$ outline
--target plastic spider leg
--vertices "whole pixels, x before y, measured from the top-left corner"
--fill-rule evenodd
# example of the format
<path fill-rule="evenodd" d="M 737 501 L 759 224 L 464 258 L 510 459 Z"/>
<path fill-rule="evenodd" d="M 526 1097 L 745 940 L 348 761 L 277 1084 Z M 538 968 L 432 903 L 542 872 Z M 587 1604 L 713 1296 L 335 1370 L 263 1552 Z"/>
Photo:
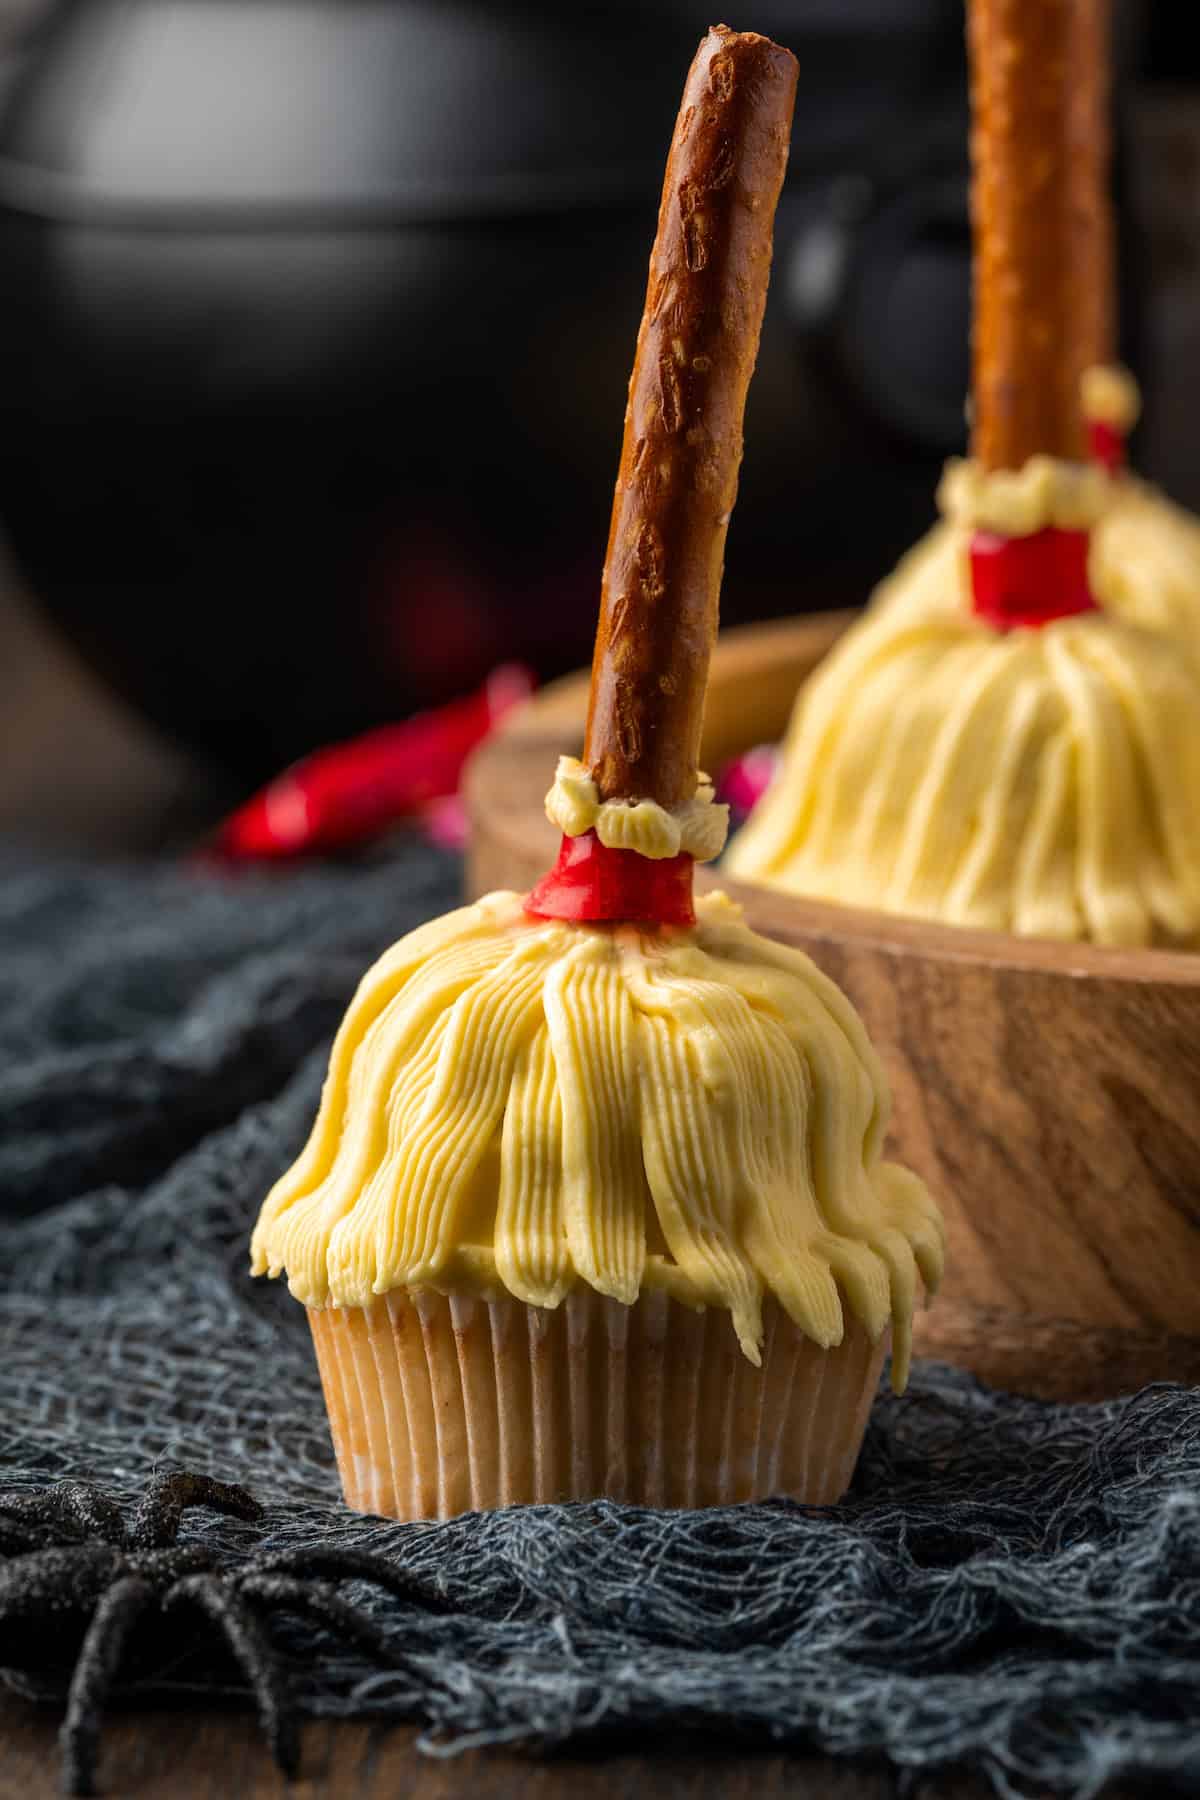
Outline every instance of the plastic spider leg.
<path fill-rule="evenodd" d="M 94 1795 L 95 1768 L 104 1709 L 131 1632 L 156 1597 L 154 1585 L 137 1575 L 127 1575 L 116 1581 L 101 1598 L 92 1617 L 78 1655 L 69 1690 L 66 1712 L 59 1738 L 62 1763 L 62 1787 L 70 1795 Z"/>
<path fill-rule="evenodd" d="M 47 1489 L 31 1492 L 9 1491 L 0 1495 L 0 1531 L 12 1520 L 17 1526 L 31 1528 L 42 1542 L 51 1531 L 63 1532 L 68 1542 L 93 1537 L 115 1546 L 124 1542 L 120 1508 L 110 1497 L 91 1485 L 73 1480 L 64 1480 Z M 34 1545 L 40 1540 L 35 1534 Z"/>
<path fill-rule="evenodd" d="M 447 1614 L 455 1609 L 440 1589 L 407 1571 L 398 1568 L 386 1557 L 366 1551 L 329 1549 L 323 1550 L 303 1550 L 270 1552 L 255 1559 L 255 1572 L 281 1572 L 341 1579 L 361 1579 L 374 1583 L 398 1598 L 417 1605 L 430 1613 Z"/>
<path fill-rule="evenodd" d="M 172 1545 L 164 1548 L 130 1552 L 125 1559 L 132 1573 L 137 1573 L 155 1582 L 160 1593 L 186 1576 L 198 1573 L 211 1574 L 218 1572 L 211 1552 L 200 1544 Z"/>
<path fill-rule="evenodd" d="M 299 1762 L 299 1732 L 289 1688 L 277 1656 L 253 1610 L 240 1596 L 229 1581 L 210 1574 L 192 1574 L 177 1582 L 163 1599 L 164 1609 L 171 1610 L 188 1603 L 201 1611 L 216 1626 L 252 1689 L 264 1734 L 277 1764 L 290 1779 L 296 1774 Z"/>
<path fill-rule="evenodd" d="M 21 1621 L 36 1625 L 89 1613 L 108 1588 L 126 1572 L 127 1566 L 122 1553 L 110 1545 L 100 1544 L 57 1546 L 17 1556 L 0 1568 L 0 1621 L 9 1625 Z"/>
<path fill-rule="evenodd" d="M 344 1640 L 393 1665 L 401 1666 L 402 1659 L 382 1628 L 364 1612 L 341 1598 L 331 1583 L 307 1580 L 281 1573 L 255 1573 L 236 1578 L 238 1594 L 243 1598 L 272 1609 L 291 1611 L 316 1621 Z"/>
<path fill-rule="evenodd" d="M 261 1519 L 262 1509 L 244 1487 L 195 1473 L 177 1471 L 154 1475 L 136 1506 L 129 1527 L 126 1541 L 132 1549 L 162 1548 L 175 1542 L 183 1512 L 188 1508 L 202 1506 L 221 1513 L 250 1521 Z"/>

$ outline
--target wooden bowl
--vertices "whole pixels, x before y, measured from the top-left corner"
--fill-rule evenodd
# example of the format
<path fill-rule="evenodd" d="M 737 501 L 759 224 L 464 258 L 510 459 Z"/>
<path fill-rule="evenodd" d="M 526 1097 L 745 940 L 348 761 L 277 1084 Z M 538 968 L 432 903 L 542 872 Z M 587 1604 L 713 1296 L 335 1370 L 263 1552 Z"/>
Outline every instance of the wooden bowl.
<path fill-rule="evenodd" d="M 1160 1379 L 1200 1382 L 1200 955 L 1067 945 L 935 925 L 778 894 L 700 871 L 699 887 L 722 886 L 742 903 L 753 928 L 806 951 L 852 997 L 890 1071 L 895 1103 L 890 1153 L 920 1172 L 943 1207 L 950 1235 L 943 1292 L 916 1324 L 919 1353 L 966 1365 L 994 1385 L 1052 1397 L 1095 1399 Z M 559 752 L 581 749 L 588 679 L 583 674 L 551 685 L 508 722 L 474 759 L 465 789 L 474 834 L 468 874 L 472 892 L 528 888 L 551 863 L 559 841 L 541 809 Z M 712 668 L 703 760 L 710 771 L 751 744 L 781 735 L 797 688 L 851 616 L 841 613 L 744 629 L 722 636 Z"/>

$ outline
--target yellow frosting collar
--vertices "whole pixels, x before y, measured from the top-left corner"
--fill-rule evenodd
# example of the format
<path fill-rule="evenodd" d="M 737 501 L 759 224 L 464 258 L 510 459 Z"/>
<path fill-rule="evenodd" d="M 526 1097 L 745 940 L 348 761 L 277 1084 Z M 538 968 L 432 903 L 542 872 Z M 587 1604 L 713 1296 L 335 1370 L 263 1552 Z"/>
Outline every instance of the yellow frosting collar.
<path fill-rule="evenodd" d="M 612 849 L 628 849 L 655 860 L 670 858 L 684 852 L 701 862 L 714 859 L 723 850 L 728 828 L 728 806 L 715 803 L 713 786 L 707 775 L 699 774 L 696 796 L 679 812 L 670 812 L 652 800 L 601 800 L 595 783 L 582 763 L 568 755 L 559 757 L 554 784 L 545 797 L 547 818 L 571 838 L 594 829 L 601 843 Z"/>
<path fill-rule="evenodd" d="M 1117 365 L 1098 365 L 1085 370 L 1081 378 L 1081 404 L 1085 420 L 1108 424 L 1123 435 L 1131 431 L 1141 412 L 1141 398 L 1137 383 L 1127 370 Z"/>
<path fill-rule="evenodd" d="M 1100 521 L 1112 501 L 1113 483 L 1103 468 L 1095 464 L 1075 464 L 1040 455 L 1031 458 L 1019 471 L 985 471 L 975 461 L 950 459 L 938 489 L 938 505 L 945 516 L 968 528 L 979 528 L 1009 536 L 1028 536 L 1050 525 L 1070 529 L 1088 529 Z"/>
<path fill-rule="evenodd" d="M 939 1214 L 917 1177 L 881 1159 L 889 1106 L 886 1080 L 853 1007 L 805 956 L 753 935 L 723 895 L 699 900 L 694 930 L 656 933 L 530 920 L 517 896 L 500 893 L 415 931 L 391 949 L 364 978 L 336 1039 L 318 1116 L 305 1152 L 269 1195 L 252 1238 L 253 1271 L 288 1275 L 291 1291 L 308 1305 L 362 1305 L 397 1286 L 504 1288 L 529 1305 L 556 1306 L 576 1281 L 629 1304 L 649 1285 L 691 1304 L 727 1308 L 746 1356 L 758 1362 L 764 1294 L 773 1294 L 805 1334 L 827 1348 L 842 1340 L 844 1301 L 875 1339 L 892 1322 L 896 1383 L 904 1381 L 918 1273 L 929 1291 L 940 1279 L 944 1240 Z"/>

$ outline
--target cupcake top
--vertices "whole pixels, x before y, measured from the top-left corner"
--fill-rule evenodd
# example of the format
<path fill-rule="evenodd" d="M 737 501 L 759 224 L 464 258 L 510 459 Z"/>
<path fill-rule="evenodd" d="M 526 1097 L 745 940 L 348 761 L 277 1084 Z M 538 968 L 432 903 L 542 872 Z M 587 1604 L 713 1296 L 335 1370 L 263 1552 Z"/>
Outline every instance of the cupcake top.
<path fill-rule="evenodd" d="M 949 516 L 910 554 L 799 695 L 776 779 L 728 856 L 730 873 L 794 892 L 967 926 L 1117 945 L 1190 942 L 1200 933 L 1200 838 L 1195 825 L 1200 759 L 1200 525 L 1141 483 L 1081 469 L 1031 466 L 989 477 L 960 464 L 942 488 Z M 1092 526 L 1087 578 L 1103 610 L 1055 620 L 1035 630 L 995 631 L 971 614 L 968 545 L 972 529 L 1036 532 L 1047 525 Z"/>
<path fill-rule="evenodd" d="M 870 605 L 872 613 L 896 606 L 914 618 L 969 610 L 971 583 L 966 559 L 969 535 L 975 529 L 1019 536 L 1051 526 L 1089 530 L 1088 581 L 1099 608 L 1117 620 L 1170 636 L 1183 654 L 1200 667 L 1200 521 L 1149 484 L 1128 473 L 1113 479 L 1096 465 L 1071 465 L 1038 455 L 1019 471 L 984 471 L 972 460 L 951 460 L 937 494 L 944 519 L 880 586 Z"/>
<path fill-rule="evenodd" d="M 745 1355 L 758 1363 L 764 1294 L 773 1294 L 801 1330 L 826 1348 L 841 1341 L 846 1305 L 875 1338 L 892 1322 L 896 1385 L 905 1381 L 918 1274 L 931 1292 L 942 1274 L 941 1217 L 918 1178 L 881 1158 L 890 1105 L 885 1077 L 853 1007 L 804 955 L 754 935 L 723 895 L 698 900 L 696 927 L 672 931 L 571 925 L 529 916 L 520 897 L 502 892 L 416 930 L 388 951 L 365 977 L 336 1038 L 318 1116 L 305 1151 L 267 1197 L 252 1242 L 253 1271 L 287 1276 L 291 1292 L 308 1305 L 362 1305 L 395 1287 L 505 1289 L 530 1305 L 553 1306 L 579 1281 L 628 1304 L 648 1285 L 690 1304 L 727 1309 Z"/>

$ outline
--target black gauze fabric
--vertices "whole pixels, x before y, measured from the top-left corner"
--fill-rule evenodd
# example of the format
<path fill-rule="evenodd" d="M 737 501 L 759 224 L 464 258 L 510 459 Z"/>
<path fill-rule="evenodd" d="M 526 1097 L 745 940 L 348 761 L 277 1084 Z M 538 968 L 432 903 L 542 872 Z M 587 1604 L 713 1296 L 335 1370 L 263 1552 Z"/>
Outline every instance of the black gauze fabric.
<path fill-rule="evenodd" d="M 179 1465 L 245 1483 L 267 1508 L 261 1525 L 188 1512 L 180 1535 L 236 1562 L 263 1549 L 330 1545 L 379 1551 L 436 1582 L 452 1606 L 443 1616 L 353 1582 L 347 1589 L 404 1649 L 404 1670 L 387 1669 L 297 1621 L 278 1623 L 303 1708 L 314 1714 L 423 1720 L 429 1750 L 502 1743 L 542 1747 L 609 1731 L 655 1734 L 683 1727 L 887 1758 L 906 1772 L 965 1762 L 987 1771 L 999 1793 L 1094 1795 L 1119 1773 L 1146 1773 L 1159 1791 L 1200 1792 L 1200 1394 L 1165 1385 L 1101 1406 L 1049 1406 L 989 1392 L 958 1371 L 918 1364 L 906 1398 L 880 1393 L 851 1496 L 820 1512 L 780 1502 L 686 1515 L 602 1504 L 517 1509 L 440 1524 L 400 1525 L 359 1517 L 342 1508 L 305 1317 L 281 1285 L 249 1280 L 246 1240 L 262 1196 L 301 1146 L 315 1108 L 331 1033 L 361 971 L 393 937 L 454 902 L 460 872 L 451 859 L 414 845 L 371 867 L 232 880 L 208 872 L 50 869 L 9 862 L 0 897 L 0 1487 L 25 1489 L 80 1476 L 132 1501 L 152 1470 Z M 231 1693 L 239 1678 L 219 1652 L 181 1662 L 169 1646 L 129 1691 Z M 34 1635 L 0 1632 L 6 1680 L 27 1693 L 62 1690 Z"/>

